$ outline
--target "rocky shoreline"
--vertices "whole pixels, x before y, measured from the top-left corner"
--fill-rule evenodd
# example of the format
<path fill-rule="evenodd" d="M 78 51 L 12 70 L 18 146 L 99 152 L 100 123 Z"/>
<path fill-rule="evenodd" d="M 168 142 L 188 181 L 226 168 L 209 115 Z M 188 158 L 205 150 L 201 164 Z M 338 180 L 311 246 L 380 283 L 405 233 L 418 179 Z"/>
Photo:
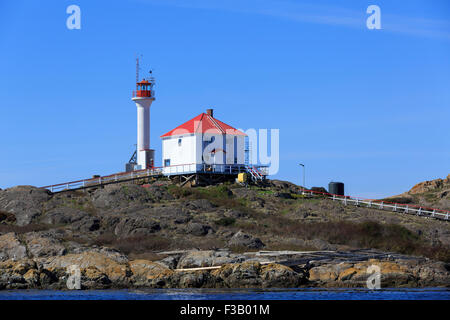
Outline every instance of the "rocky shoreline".
<path fill-rule="evenodd" d="M 450 274 L 448 264 L 423 258 L 384 253 L 371 250 L 299 252 L 291 251 L 264 251 L 235 254 L 226 249 L 218 250 L 193 250 L 161 252 L 162 259 L 154 261 L 142 259 L 131 260 L 126 256 L 115 250 L 103 247 L 93 248 L 81 248 L 80 252 L 65 255 L 37 258 L 9 259 L 0 263 L 0 289 L 69 289 L 70 276 L 76 276 L 74 267 L 78 268 L 80 277 L 79 289 L 140 288 L 282 288 L 309 287 L 367 287 L 367 281 L 371 275 L 369 267 L 377 266 L 380 273 L 380 287 L 423 287 L 450 286 Z"/>
<path fill-rule="evenodd" d="M 450 286 L 450 227 L 447 222 L 390 212 L 344 205 L 321 197 L 303 198 L 299 187 L 288 182 L 270 181 L 268 186 L 247 188 L 237 185 L 224 185 L 184 189 L 165 181 L 156 181 L 144 185 L 130 184 L 112 185 L 92 190 L 53 194 L 47 190 L 24 185 L 0 191 L 0 289 L 68 289 L 67 284 L 79 275 L 80 289 L 135 288 L 280 288 L 305 287 L 365 287 L 373 272 L 379 270 L 381 287 L 409 287 Z"/>

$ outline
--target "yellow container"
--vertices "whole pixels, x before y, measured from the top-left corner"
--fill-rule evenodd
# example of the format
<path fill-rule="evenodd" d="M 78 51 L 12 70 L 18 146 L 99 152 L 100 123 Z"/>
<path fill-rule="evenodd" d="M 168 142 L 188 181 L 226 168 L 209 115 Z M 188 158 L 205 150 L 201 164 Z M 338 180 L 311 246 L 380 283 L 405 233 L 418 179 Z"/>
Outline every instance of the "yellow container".
<path fill-rule="evenodd" d="M 247 173 L 239 173 L 238 176 L 238 182 L 243 183 L 247 181 Z"/>

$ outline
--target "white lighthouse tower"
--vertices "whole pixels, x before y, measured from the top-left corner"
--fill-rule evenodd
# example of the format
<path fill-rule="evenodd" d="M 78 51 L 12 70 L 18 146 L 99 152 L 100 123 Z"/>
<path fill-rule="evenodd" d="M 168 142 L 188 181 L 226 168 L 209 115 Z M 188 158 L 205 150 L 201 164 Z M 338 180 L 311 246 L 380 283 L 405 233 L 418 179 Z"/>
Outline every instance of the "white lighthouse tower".
<path fill-rule="evenodd" d="M 132 99 L 135 103 L 137 107 L 137 148 L 136 152 L 137 154 L 136 169 L 146 169 L 154 166 L 154 150 L 150 148 L 150 106 L 155 99 L 153 86 L 154 88 L 155 81 L 153 77 L 148 78 L 136 83 L 136 91 L 134 91 Z"/>

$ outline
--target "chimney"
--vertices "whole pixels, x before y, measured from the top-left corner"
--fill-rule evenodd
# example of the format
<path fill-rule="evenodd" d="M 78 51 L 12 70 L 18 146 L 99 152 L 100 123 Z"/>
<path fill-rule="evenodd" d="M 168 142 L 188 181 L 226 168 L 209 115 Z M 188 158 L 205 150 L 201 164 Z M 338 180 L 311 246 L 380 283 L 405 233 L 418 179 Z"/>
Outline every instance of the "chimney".
<path fill-rule="evenodd" d="M 212 118 L 213 116 L 213 109 L 207 109 L 206 112 L 207 110 L 207 115 L 211 116 Z"/>

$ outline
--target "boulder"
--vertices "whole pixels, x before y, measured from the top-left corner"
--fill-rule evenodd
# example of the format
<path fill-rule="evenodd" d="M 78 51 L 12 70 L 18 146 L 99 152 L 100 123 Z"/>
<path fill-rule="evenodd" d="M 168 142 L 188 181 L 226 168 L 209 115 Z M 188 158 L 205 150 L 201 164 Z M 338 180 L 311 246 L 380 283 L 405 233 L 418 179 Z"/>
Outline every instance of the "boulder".
<path fill-rule="evenodd" d="M 222 282 L 227 287 L 233 288 L 237 288 L 244 287 L 242 288 L 253 287 L 261 287 L 262 283 L 262 280 L 260 276 L 261 266 L 259 262 L 251 261 L 245 261 L 247 262 L 232 264 L 228 264 L 217 270 L 213 270 L 211 274 Z"/>
<path fill-rule="evenodd" d="M 292 183 L 287 181 L 277 180 L 270 180 L 270 184 L 272 188 L 277 190 L 289 193 L 296 193 L 300 191 L 301 191 L 301 187 L 298 186 Z"/>
<path fill-rule="evenodd" d="M 166 201 L 173 200 L 174 198 L 168 191 L 166 186 L 162 185 L 152 184 L 153 185 L 148 185 L 144 186 L 156 202 Z"/>
<path fill-rule="evenodd" d="M 180 272 L 175 274 L 171 282 L 174 283 L 180 288 L 195 288 L 208 287 L 210 282 L 210 272 L 206 271 L 199 270 L 194 272 Z"/>
<path fill-rule="evenodd" d="M 0 261 L 5 261 L 9 259 L 19 260 L 27 257 L 27 251 L 25 245 L 22 244 L 15 233 L 8 233 L 0 236 Z"/>
<path fill-rule="evenodd" d="M 239 210 L 232 209 L 225 211 L 224 214 L 225 217 L 237 219 L 240 218 L 248 217 L 248 214 L 241 211 Z"/>
<path fill-rule="evenodd" d="M 228 246 L 245 247 L 251 249 L 259 249 L 265 246 L 265 244 L 258 238 L 240 231 L 238 231 L 238 232 L 234 234 L 232 238 L 228 241 Z"/>
<path fill-rule="evenodd" d="M 107 275 L 95 267 L 91 266 L 86 268 L 81 271 L 81 289 L 102 289 L 109 288 L 112 282 Z"/>
<path fill-rule="evenodd" d="M 290 287 L 297 287 L 302 283 L 306 282 L 306 275 L 303 273 L 298 273 L 286 266 L 274 263 L 270 263 L 261 267 L 261 271 L 262 287 L 284 287 L 282 288 Z"/>
<path fill-rule="evenodd" d="M 412 287 L 423 286 L 450 285 L 449 272 L 446 267 L 445 263 L 422 261 L 412 259 L 392 261 L 384 261 L 373 259 L 367 261 L 354 263 L 352 262 L 330 263 L 326 263 L 322 265 L 313 267 L 309 271 L 309 281 L 313 284 L 321 286 L 334 287 L 367 287 L 367 282 L 373 271 L 368 267 L 375 268 L 379 268 L 380 274 L 380 281 L 381 287 L 399 287 L 403 286 Z"/>
<path fill-rule="evenodd" d="M 65 247 L 57 240 L 51 237 L 40 234 L 41 233 L 32 232 L 24 235 L 24 239 L 25 239 L 28 250 L 31 257 L 43 257 L 56 256 L 65 255 L 66 251 Z"/>
<path fill-rule="evenodd" d="M 191 200 L 184 203 L 185 208 L 196 211 L 197 212 L 205 212 L 213 210 L 217 207 L 208 200 L 204 199 L 197 199 L 195 200 Z"/>
<path fill-rule="evenodd" d="M 308 240 L 305 242 L 306 246 L 310 247 L 315 248 L 318 250 L 325 250 L 332 251 L 337 249 L 337 245 L 333 245 L 322 239 L 315 238 L 317 239 Z"/>
<path fill-rule="evenodd" d="M 27 225 L 37 220 L 42 213 L 43 203 L 51 197 L 51 192 L 45 189 L 38 188 L 31 186 L 18 186 L 6 189 L 0 191 L 0 210 L 14 214 L 17 225 L 22 226 Z"/>
<path fill-rule="evenodd" d="M 129 260 L 127 256 L 119 251 L 115 249 L 106 247 L 98 247 L 94 245 L 95 246 L 87 247 L 79 247 L 74 249 L 72 253 L 77 254 L 83 253 L 86 252 L 94 252 L 104 256 L 114 261 L 119 264 L 127 264 Z"/>
<path fill-rule="evenodd" d="M 85 233 L 95 231 L 99 229 L 100 229 L 100 219 L 91 216 L 87 216 L 73 223 L 71 227 L 74 230 L 78 231 L 85 232 Z"/>
<path fill-rule="evenodd" d="M 440 188 L 444 186 L 444 181 L 446 180 L 440 179 L 436 179 L 434 180 L 433 180 L 421 182 L 415 185 L 408 193 L 411 194 L 419 194 L 424 193 L 429 191 L 433 191 Z"/>
<path fill-rule="evenodd" d="M 104 274 L 113 282 L 117 285 L 123 285 L 129 282 L 129 276 L 131 276 L 131 271 L 128 264 L 122 264 L 102 253 L 95 251 L 88 251 L 77 254 L 69 254 L 64 256 L 47 258 L 41 261 L 44 268 L 61 275 L 62 274 L 66 273 L 68 267 L 74 265 L 78 266 L 83 273 L 86 268 L 95 267 L 100 272 Z"/>
<path fill-rule="evenodd" d="M 176 255 L 172 255 L 158 261 L 166 266 L 170 269 L 176 269 L 180 256 Z"/>
<path fill-rule="evenodd" d="M 203 236 L 209 234 L 207 233 L 212 233 L 214 232 L 212 228 L 209 226 L 204 224 L 198 223 L 188 223 L 188 224 L 185 229 L 185 230 L 187 234 L 191 234 L 195 236 Z"/>
<path fill-rule="evenodd" d="M 163 264 L 146 260 L 134 260 L 129 263 L 132 274 L 131 281 L 137 286 L 165 287 L 173 273 L 173 271 Z"/>
<path fill-rule="evenodd" d="M 203 267 L 218 266 L 231 263 L 239 262 L 243 261 L 243 257 L 235 255 L 231 255 L 228 251 L 216 251 L 210 250 L 200 251 L 196 251 L 192 250 L 182 255 L 178 262 L 177 267 L 178 269 L 191 268 Z"/>
<path fill-rule="evenodd" d="M 138 236 L 147 235 L 157 232 L 161 229 L 160 224 L 152 219 L 144 217 L 128 217 L 126 218 L 122 218 L 119 223 L 115 227 L 114 234 L 120 237 Z"/>
<path fill-rule="evenodd" d="M 133 184 L 115 184 L 111 185 L 108 185 L 103 188 L 97 190 L 93 193 L 92 198 L 92 202 L 95 207 L 102 208 L 121 208 L 129 206 L 130 202 L 137 203 L 150 203 L 154 202 L 154 201 L 150 193 L 147 189 L 141 186 Z"/>
<path fill-rule="evenodd" d="M 79 221 L 85 218 L 89 217 L 89 214 L 83 211 L 74 208 L 68 207 L 59 207 L 51 210 L 46 213 L 40 220 L 42 223 L 56 225 L 62 225 L 71 224 L 75 222 Z"/>

